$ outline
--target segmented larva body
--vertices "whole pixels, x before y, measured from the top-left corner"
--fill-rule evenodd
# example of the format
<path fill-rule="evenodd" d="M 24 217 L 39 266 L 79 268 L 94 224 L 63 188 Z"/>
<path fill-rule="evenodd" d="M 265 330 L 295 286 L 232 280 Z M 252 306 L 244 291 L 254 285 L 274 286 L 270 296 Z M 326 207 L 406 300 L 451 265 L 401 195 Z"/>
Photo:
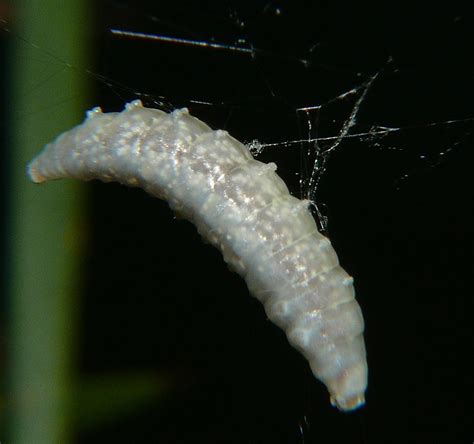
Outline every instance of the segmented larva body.
<path fill-rule="evenodd" d="M 175 211 L 195 224 L 202 237 L 220 249 L 226 262 L 245 279 L 251 293 L 263 303 L 268 317 L 286 332 L 289 342 L 306 357 L 315 376 L 327 386 L 333 404 L 342 410 L 350 410 L 363 404 L 367 380 L 367 368 L 363 332 L 364 325 L 361 311 L 354 297 L 352 279 L 339 265 L 337 256 L 328 239 L 319 233 L 308 207 L 309 202 L 291 196 L 285 184 L 275 172 L 276 164 L 265 164 L 254 159 L 246 147 L 223 130 L 215 131 L 183 109 L 169 113 L 143 107 L 138 100 L 127 105 L 122 113 L 103 113 L 97 108 L 89 112 L 84 123 L 61 135 L 44 149 L 29 165 L 29 175 L 37 183 L 58 178 L 97 179 L 141 187 L 152 195 L 166 200 Z"/>

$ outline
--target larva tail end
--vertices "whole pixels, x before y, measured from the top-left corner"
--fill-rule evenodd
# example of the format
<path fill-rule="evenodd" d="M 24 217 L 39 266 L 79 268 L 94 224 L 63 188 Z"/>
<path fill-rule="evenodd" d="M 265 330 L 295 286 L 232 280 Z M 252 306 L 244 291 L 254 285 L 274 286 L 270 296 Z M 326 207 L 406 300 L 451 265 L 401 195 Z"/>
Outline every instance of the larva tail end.
<path fill-rule="evenodd" d="M 348 412 L 357 409 L 361 407 L 365 404 L 365 399 L 364 394 L 359 394 L 361 395 L 356 395 L 349 398 L 338 399 L 331 396 L 330 399 L 331 404 L 339 409 L 339 410 Z"/>

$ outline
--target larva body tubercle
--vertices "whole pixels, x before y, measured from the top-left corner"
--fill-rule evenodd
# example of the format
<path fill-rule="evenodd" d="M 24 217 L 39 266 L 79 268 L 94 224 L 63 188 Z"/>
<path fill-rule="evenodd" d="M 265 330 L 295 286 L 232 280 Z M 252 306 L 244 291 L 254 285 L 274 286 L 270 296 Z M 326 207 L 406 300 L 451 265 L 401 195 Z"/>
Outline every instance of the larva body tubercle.
<path fill-rule="evenodd" d="M 352 279 L 339 265 L 337 256 L 328 239 L 319 233 L 306 202 L 291 196 L 285 184 L 275 172 L 276 164 L 265 164 L 254 159 L 246 147 L 223 130 L 215 131 L 183 109 L 170 113 L 143 107 L 139 100 L 128 104 L 122 113 L 102 113 L 98 107 L 89 112 L 84 123 L 64 133 L 46 147 L 29 165 L 29 176 L 36 183 L 59 178 L 97 179 L 141 187 L 153 196 L 167 200 L 171 208 L 195 224 L 201 236 L 221 250 L 225 261 L 244 278 L 251 293 L 263 303 L 268 317 L 286 332 L 289 342 L 306 357 L 315 376 L 328 387 L 332 404 L 343 410 L 351 410 L 363 404 L 367 381 L 367 365 L 363 334 L 364 324 L 360 308 L 355 299 Z"/>

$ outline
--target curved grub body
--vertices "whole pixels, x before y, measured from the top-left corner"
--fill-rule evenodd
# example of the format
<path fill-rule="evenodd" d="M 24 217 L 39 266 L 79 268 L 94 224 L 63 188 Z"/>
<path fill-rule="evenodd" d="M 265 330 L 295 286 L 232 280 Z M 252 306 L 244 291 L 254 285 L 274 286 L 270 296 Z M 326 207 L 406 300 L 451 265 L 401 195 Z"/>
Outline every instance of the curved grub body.
<path fill-rule="evenodd" d="M 224 131 L 214 131 L 183 109 L 168 114 L 159 110 L 145 108 L 137 101 L 130 103 L 122 113 L 103 113 L 97 108 L 89 112 L 84 123 L 61 135 L 44 149 L 29 165 L 29 175 L 34 182 L 70 177 L 85 180 L 117 181 L 125 185 L 141 187 L 154 196 L 167 200 L 171 208 L 194 223 L 202 237 L 220 249 L 226 262 L 245 279 L 251 293 L 263 303 L 268 317 L 285 331 L 289 340 L 307 359 L 315 376 L 327 386 L 333 404 L 342 410 L 350 410 L 363 404 L 367 380 L 367 368 L 363 335 L 364 324 L 359 306 L 355 300 L 352 280 L 339 265 L 337 256 L 328 239 L 319 233 L 306 202 L 291 196 L 285 184 L 275 172 L 275 164 L 265 164 L 255 160 L 246 147 Z"/>

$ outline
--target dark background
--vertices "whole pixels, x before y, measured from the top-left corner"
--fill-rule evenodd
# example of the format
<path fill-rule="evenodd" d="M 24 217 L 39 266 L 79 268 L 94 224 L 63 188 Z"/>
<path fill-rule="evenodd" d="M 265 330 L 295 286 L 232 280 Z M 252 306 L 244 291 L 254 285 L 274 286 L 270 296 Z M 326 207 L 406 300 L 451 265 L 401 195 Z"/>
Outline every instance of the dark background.
<path fill-rule="evenodd" d="M 328 218 L 328 234 L 345 269 L 355 278 L 357 297 L 364 313 L 370 376 L 366 407 L 348 415 L 331 408 L 325 388 L 313 376 L 304 359 L 289 346 L 283 333 L 266 319 L 262 306 L 249 295 L 243 280 L 226 269 L 219 252 L 204 244 L 190 223 L 175 219 L 167 205 L 139 191 L 114 184 L 91 183 L 88 188 L 88 241 L 83 270 L 79 372 L 84 376 L 116 371 L 152 370 L 169 376 L 173 386 L 169 395 L 116 421 L 79 434 L 78 442 L 146 443 L 150 442 L 321 443 L 472 442 L 473 274 L 473 187 L 472 183 L 473 117 L 473 10 L 455 3 L 404 7 L 392 2 L 377 5 L 324 2 L 136 2 L 98 2 L 96 22 L 89 24 L 97 45 L 92 107 L 99 104 L 108 111 L 121 109 L 126 101 L 140 97 L 148 105 L 167 109 L 183 106 L 215 128 L 224 128 L 241 141 L 279 142 L 309 137 L 307 122 L 295 112 L 300 107 L 323 105 L 310 137 L 337 135 L 355 100 L 333 99 L 379 73 L 361 107 L 353 133 L 365 132 L 373 125 L 402 128 L 381 140 L 345 139 L 329 161 L 317 192 L 318 205 Z M 255 56 L 231 51 L 113 37 L 111 28 L 229 44 L 256 48 Z M 295 145 L 267 150 L 259 160 L 275 162 L 294 195 L 300 196 L 297 173 L 306 173 L 299 163 L 306 147 Z"/>

